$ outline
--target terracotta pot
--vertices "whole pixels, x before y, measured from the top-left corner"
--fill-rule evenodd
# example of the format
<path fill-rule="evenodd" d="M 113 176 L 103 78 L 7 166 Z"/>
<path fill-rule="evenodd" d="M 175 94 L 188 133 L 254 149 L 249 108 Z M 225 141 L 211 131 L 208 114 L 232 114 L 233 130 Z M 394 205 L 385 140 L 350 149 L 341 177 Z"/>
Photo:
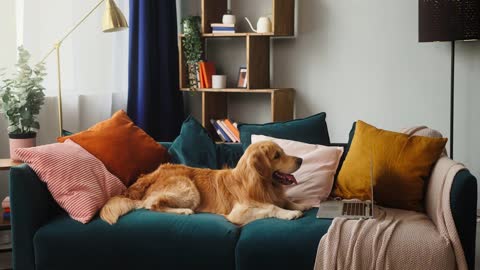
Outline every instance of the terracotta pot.
<path fill-rule="evenodd" d="M 36 145 L 36 133 L 30 133 L 26 134 L 9 134 L 10 156 L 11 159 L 15 161 L 19 160 L 18 156 L 15 153 L 15 149 L 20 148 L 24 148 L 35 147 Z"/>

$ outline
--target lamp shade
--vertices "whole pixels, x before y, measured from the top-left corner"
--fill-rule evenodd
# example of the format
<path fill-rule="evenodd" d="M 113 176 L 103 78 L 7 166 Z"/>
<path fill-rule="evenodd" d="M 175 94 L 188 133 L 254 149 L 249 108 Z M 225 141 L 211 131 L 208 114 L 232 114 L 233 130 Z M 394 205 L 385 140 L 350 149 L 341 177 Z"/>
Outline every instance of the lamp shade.
<path fill-rule="evenodd" d="M 480 39 L 480 0 L 419 0 L 419 42 L 446 41 Z"/>
<path fill-rule="evenodd" d="M 102 26 L 103 30 L 103 32 L 114 32 L 123 30 L 129 27 L 128 26 L 128 25 L 124 15 L 113 0 L 106 0 L 106 9 L 103 18 Z"/>

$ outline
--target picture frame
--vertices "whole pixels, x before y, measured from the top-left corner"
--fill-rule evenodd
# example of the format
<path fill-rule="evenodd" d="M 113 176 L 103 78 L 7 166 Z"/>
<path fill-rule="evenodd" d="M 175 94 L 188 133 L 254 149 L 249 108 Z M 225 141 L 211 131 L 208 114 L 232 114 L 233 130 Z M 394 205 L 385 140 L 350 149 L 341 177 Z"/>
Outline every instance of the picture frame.
<path fill-rule="evenodd" d="M 245 66 L 241 66 L 239 69 L 237 83 L 237 88 L 247 88 L 247 84 L 248 78 L 247 69 Z"/>

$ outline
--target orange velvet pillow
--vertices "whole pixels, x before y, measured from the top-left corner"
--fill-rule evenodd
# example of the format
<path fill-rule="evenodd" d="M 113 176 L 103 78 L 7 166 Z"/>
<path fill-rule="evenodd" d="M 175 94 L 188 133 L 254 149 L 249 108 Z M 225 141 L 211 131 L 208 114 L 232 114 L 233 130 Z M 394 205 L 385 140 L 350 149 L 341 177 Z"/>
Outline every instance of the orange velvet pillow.
<path fill-rule="evenodd" d="M 159 144 L 151 137 L 141 129 L 135 125 L 123 110 L 119 110 L 109 119 L 98 123 L 85 131 L 68 136 L 57 138 L 57 142 L 63 142 L 68 139 L 70 139 L 81 146 L 104 163 L 105 167 L 113 174 L 115 175 L 127 186 L 132 185 L 140 174 L 145 174 L 153 171 L 161 164 L 170 161 L 167 149 Z"/>

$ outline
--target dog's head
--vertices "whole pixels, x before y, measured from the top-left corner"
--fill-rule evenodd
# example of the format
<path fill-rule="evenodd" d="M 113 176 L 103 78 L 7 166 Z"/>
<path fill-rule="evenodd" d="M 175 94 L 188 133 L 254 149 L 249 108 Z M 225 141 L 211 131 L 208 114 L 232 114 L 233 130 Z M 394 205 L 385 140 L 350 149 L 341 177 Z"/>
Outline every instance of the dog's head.
<path fill-rule="evenodd" d="M 294 156 L 287 155 L 279 145 L 271 141 L 265 141 L 250 145 L 246 150 L 239 163 L 240 166 L 246 166 L 246 170 L 252 170 L 260 176 L 263 180 L 285 185 L 297 184 L 296 180 L 292 173 L 299 169 L 302 163 L 302 159 Z"/>

